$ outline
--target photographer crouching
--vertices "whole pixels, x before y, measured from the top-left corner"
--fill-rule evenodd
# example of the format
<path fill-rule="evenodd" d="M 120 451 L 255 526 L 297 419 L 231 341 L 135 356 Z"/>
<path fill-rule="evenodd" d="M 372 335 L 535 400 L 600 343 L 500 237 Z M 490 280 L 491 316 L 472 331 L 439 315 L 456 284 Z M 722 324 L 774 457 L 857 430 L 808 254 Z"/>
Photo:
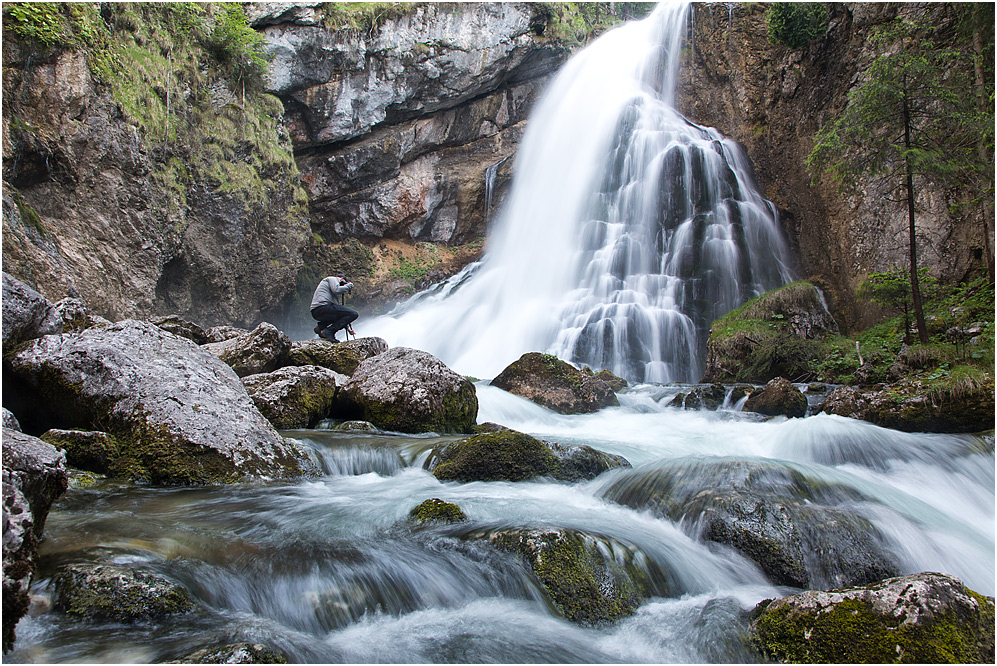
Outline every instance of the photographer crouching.
<path fill-rule="evenodd" d="M 348 335 L 353 333 L 351 323 L 359 317 L 358 312 L 337 301 L 337 295 L 341 295 L 344 302 L 346 293 L 351 292 L 353 285 L 343 274 L 324 278 L 318 285 L 311 301 L 310 312 L 312 316 L 318 323 L 314 330 L 321 338 L 334 343 L 339 342 L 335 335 L 339 330 L 346 329 Z"/>

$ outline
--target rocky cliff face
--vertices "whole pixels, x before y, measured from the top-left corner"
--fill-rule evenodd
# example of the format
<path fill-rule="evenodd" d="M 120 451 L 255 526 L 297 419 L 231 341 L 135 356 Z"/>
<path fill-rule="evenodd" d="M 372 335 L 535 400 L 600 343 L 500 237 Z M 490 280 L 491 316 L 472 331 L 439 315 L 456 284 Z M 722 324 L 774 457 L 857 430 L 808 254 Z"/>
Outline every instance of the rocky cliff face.
<path fill-rule="evenodd" d="M 872 306 L 854 302 L 855 288 L 869 273 L 907 264 L 907 222 L 903 205 L 895 201 L 887 185 L 866 178 L 853 196 L 842 195 L 827 175 L 812 187 L 805 163 L 819 126 L 836 118 L 847 104 L 847 95 L 860 81 L 861 74 L 875 55 L 866 38 L 874 27 L 900 14 L 908 18 L 927 12 L 929 24 L 950 30 L 956 19 L 954 8 L 941 4 L 928 5 L 851 3 L 832 5 L 829 31 L 825 37 L 798 51 L 768 42 L 764 3 L 716 3 L 693 5 L 693 33 L 680 100 L 684 112 L 697 122 L 712 125 L 744 145 L 753 162 L 762 191 L 781 209 L 783 223 L 799 259 L 799 272 L 804 276 L 819 276 L 845 306 L 843 313 L 852 325 L 872 324 L 877 313 Z M 945 282 L 954 282 L 984 268 L 984 232 L 978 208 L 955 211 L 949 208 L 967 195 L 920 182 L 917 197 L 920 263 Z"/>

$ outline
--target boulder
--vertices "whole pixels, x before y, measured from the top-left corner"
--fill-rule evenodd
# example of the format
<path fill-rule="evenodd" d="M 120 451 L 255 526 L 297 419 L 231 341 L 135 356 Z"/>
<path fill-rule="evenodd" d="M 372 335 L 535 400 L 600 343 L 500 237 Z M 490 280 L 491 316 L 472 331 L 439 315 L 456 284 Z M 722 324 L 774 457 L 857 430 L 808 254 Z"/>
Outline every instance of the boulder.
<path fill-rule="evenodd" d="M 7 652 L 14 643 L 16 625 L 29 606 L 29 590 L 37 556 L 37 549 L 48 513 L 52 505 L 67 489 L 68 479 L 64 455 L 48 444 L 28 435 L 4 427 L 2 441 L 3 534 L 2 651 Z"/>
<path fill-rule="evenodd" d="M 270 372 L 282 366 L 291 348 L 291 342 L 287 335 L 268 322 L 263 322 L 251 331 L 222 341 L 204 344 L 203 348 L 216 355 L 234 370 L 238 376 L 243 377 L 253 374 Z"/>
<path fill-rule="evenodd" d="M 497 430 L 482 432 L 434 449 L 424 466 L 442 481 L 453 480 L 464 482 L 479 481 L 518 481 L 544 477 L 571 482 L 594 478 L 606 470 L 617 467 L 630 467 L 630 463 L 620 456 L 600 452 L 588 446 L 571 446 L 544 442 L 526 434 L 503 427 Z"/>
<path fill-rule="evenodd" d="M 212 648 L 206 648 L 195 651 L 179 659 L 174 663 L 215 664 L 284 664 L 288 663 L 287 657 L 273 648 L 257 643 L 235 643 Z"/>
<path fill-rule="evenodd" d="M 491 381 L 492 385 L 563 414 L 591 413 L 603 408 L 619 404 L 613 389 L 603 380 L 595 376 L 587 374 L 553 355 L 530 352 L 508 366 Z"/>
<path fill-rule="evenodd" d="M 605 625 L 631 615 L 649 594 L 667 595 L 667 589 L 654 589 L 645 569 L 636 564 L 637 554 L 634 549 L 611 539 L 589 535 L 570 529 L 506 529 L 482 535 L 499 549 L 520 555 L 548 595 L 555 608 L 569 621 L 590 626 Z M 666 577 L 660 576 L 656 579 L 663 582 Z"/>
<path fill-rule="evenodd" d="M 453 524 L 467 521 L 467 516 L 458 505 L 437 498 L 433 498 L 424 501 L 414 508 L 409 515 L 409 520 L 417 525 L 429 522 Z"/>
<path fill-rule="evenodd" d="M 594 374 L 595 377 L 607 383 L 613 391 L 620 391 L 628 386 L 627 380 L 616 375 L 607 369 L 604 369 Z"/>
<path fill-rule="evenodd" d="M 21 428 L 19 423 L 13 413 L 3 407 L 3 419 L 2 426 L 4 429 L 8 429 L 20 432 Z"/>
<path fill-rule="evenodd" d="M 818 479 L 809 479 L 800 472 L 775 462 L 717 460 L 709 461 L 690 459 L 645 466 L 622 476 L 604 491 L 604 497 L 639 510 L 647 509 L 682 524 L 699 538 L 732 547 L 757 564 L 773 583 L 808 589 L 863 584 L 899 574 L 900 566 L 886 546 L 883 537 L 870 521 L 845 507 L 867 499 L 849 488 Z"/>
<path fill-rule="evenodd" d="M 30 432 L 58 428 L 92 429 L 96 424 L 115 438 L 120 455 L 109 470 L 116 476 L 143 480 L 158 484 L 189 484 L 229 482 L 258 477 L 288 477 L 312 470 L 306 456 L 284 440 L 258 411 L 232 369 L 194 343 L 170 334 L 147 322 L 128 320 L 101 328 L 92 328 L 75 335 L 51 336 L 31 342 L 5 359 L 12 394 L 20 399 L 21 424 Z"/>
<path fill-rule="evenodd" d="M 981 382 L 954 382 L 944 385 L 928 384 L 917 379 L 904 380 L 893 384 L 862 388 L 846 386 L 836 387 L 821 404 L 821 412 L 864 420 L 880 426 L 906 432 L 960 433 L 980 432 L 994 427 L 995 414 L 993 377 L 988 376 Z"/>
<path fill-rule="evenodd" d="M 771 416 L 784 415 L 790 417 L 802 417 L 806 415 L 808 404 L 806 398 L 798 388 L 783 377 L 778 377 L 771 380 L 760 390 L 753 391 L 748 398 L 744 405 L 744 410 Z"/>
<path fill-rule="evenodd" d="M 222 325 L 209 328 L 205 332 L 208 343 L 213 343 L 222 342 L 250 333 L 247 329 L 226 325 Z"/>
<path fill-rule="evenodd" d="M 751 641 L 766 658 L 778 662 L 803 663 L 994 663 L 994 601 L 967 588 L 957 578 L 937 573 L 921 573 L 882 580 L 869 586 L 820 591 L 806 591 L 797 595 L 762 602 L 755 610 L 756 616 L 750 626 Z"/>
<path fill-rule="evenodd" d="M 45 335 L 61 333 L 63 329 L 62 318 L 52 303 L 39 293 L 21 281 L 4 272 L 2 290 L 2 341 L 5 351 L 12 345 L 23 341 L 35 339 Z"/>
<path fill-rule="evenodd" d="M 689 392 L 679 394 L 668 404 L 685 409 L 698 409 L 717 410 L 722 406 L 726 398 L 727 390 L 723 384 L 712 384 L 693 387 Z"/>
<path fill-rule="evenodd" d="M 193 603 L 186 589 L 162 576 L 118 565 L 86 563 L 79 563 L 71 565 L 54 577 L 54 609 L 88 620 L 109 620 L 123 622 L 131 622 L 187 612 L 193 609 Z"/>
<path fill-rule="evenodd" d="M 356 420 L 349 420 L 335 425 L 328 429 L 338 431 L 361 432 L 381 432 L 378 428 L 368 421 Z"/>
<path fill-rule="evenodd" d="M 366 337 L 335 344 L 322 340 L 293 341 L 286 361 L 286 365 L 314 365 L 327 368 L 348 377 L 352 375 L 361 362 L 388 350 L 388 345 L 383 339 L 375 337 Z"/>
<path fill-rule="evenodd" d="M 454 372 L 432 355 L 419 350 L 399 347 L 371 357 L 361 362 L 337 396 L 337 407 L 349 418 L 357 418 L 369 421 L 383 430 L 406 432 L 424 432 L 457 433 L 470 432 L 476 420 L 478 404 L 474 386 L 470 381 Z"/>
<path fill-rule="evenodd" d="M 108 474 L 120 456 L 117 444 L 112 436 L 105 432 L 56 429 L 51 429 L 40 435 L 42 440 L 65 452 L 67 463 L 74 468 L 100 474 Z"/>
<path fill-rule="evenodd" d="M 158 317 L 150 320 L 151 323 L 175 335 L 192 340 L 195 344 L 202 345 L 212 342 L 219 342 L 223 340 L 217 340 L 209 336 L 207 332 L 200 326 L 184 319 L 177 315 L 170 315 L 168 316 Z"/>
<path fill-rule="evenodd" d="M 87 305 L 81 298 L 67 297 L 57 302 L 54 306 L 63 322 L 63 332 L 78 332 L 96 325 L 109 325 L 111 322 L 104 318 L 91 313 Z"/>
<path fill-rule="evenodd" d="M 278 429 L 295 429 L 312 427 L 329 414 L 337 388 L 336 373 L 318 366 L 283 367 L 273 372 L 249 375 L 241 379 L 258 410 Z"/>

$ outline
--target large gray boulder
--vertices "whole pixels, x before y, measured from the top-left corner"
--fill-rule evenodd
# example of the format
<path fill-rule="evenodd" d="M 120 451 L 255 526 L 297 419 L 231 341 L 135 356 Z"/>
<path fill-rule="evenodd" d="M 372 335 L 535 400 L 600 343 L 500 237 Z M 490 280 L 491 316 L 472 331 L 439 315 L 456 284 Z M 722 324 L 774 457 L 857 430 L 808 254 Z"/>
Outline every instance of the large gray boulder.
<path fill-rule="evenodd" d="M 361 363 L 337 396 L 337 407 L 346 417 L 367 420 L 383 430 L 406 432 L 428 432 L 453 433 L 470 432 L 476 421 L 478 403 L 474 386 L 469 380 L 451 370 L 437 358 L 426 352 L 402 347 L 398 347 L 367 359 Z"/>
<path fill-rule="evenodd" d="M 5 351 L 11 345 L 23 341 L 38 338 L 45 335 L 62 333 L 63 327 L 62 317 L 54 305 L 38 292 L 4 271 L 2 291 L 2 340 Z"/>
<path fill-rule="evenodd" d="M 995 663 L 994 601 L 967 588 L 957 578 L 937 573 L 920 573 L 884 580 L 868 586 L 822 591 L 809 591 L 775 600 L 764 600 L 755 610 L 756 616 L 750 627 L 751 641 L 767 659 L 787 663 Z"/>
<path fill-rule="evenodd" d="M 53 304 L 62 320 L 64 332 L 78 332 L 96 325 L 107 325 L 112 323 L 104 318 L 92 313 L 86 303 L 82 299 L 74 297 L 67 297 Z"/>
<path fill-rule="evenodd" d="M 28 593 L 37 555 L 37 548 L 49 510 L 54 501 L 63 494 L 68 486 L 68 477 L 64 455 L 54 447 L 33 437 L 4 427 L 2 440 L 3 533 L 3 599 L 2 648 L 5 653 L 13 645 L 15 626 L 28 609 Z"/>
<path fill-rule="evenodd" d="M 754 561 L 773 583 L 803 588 L 824 588 L 868 583 L 900 573 L 900 567 L 881 534 L 869 520 L 847 507 L 868 499 L 853 490 L 819 479 L 810 479 L 798 471 L 775 462 L 688 459 L 642 467 L 622 476 L 604 491 L 604 497 L 639 510 L 648 509 L 683 525 L 699 538 L 734 548 L 747 558 Z"/>
<path fill-rule="evenodd" d="M 282 366 L 291 348 L 291 342 L 288 336 L 268 322 L 263 322 L 250 332 L 241 334 L 223 341 L 204 344 L 203 348 L 213 353 L 233 369 L 238 376 L 243 377 L 253 374 L 270 372 Z"/>
<path fill-rule="evenodd" d="M 51 336 L 34 341 L 5 359 L 20 402 L 21 423 L 30 431 L 63 428 L 101 429 L 114 437 L 120 456 L 110 470 L 116 475 L 161 484 L 191 484 L 229 482 L 251 478 L 296 476 L 311 469 L 302 453 L 282 438 L 258 411 L 236 374 L 225 363 L 188 340 L 179 338 L 147 322 L 128 320 L 103 328 L 92 328 L 75 335 Z"/>
<path fill-rule="evenodd" d="M 603 408 L 619 404 L 614 391 L 601 377 L 587 374 L 553 355 L 534 352 L 529 352 L 508 366 L 491 381 L 492 385 L 563 414 L 591 413 Z"/>
<path fill-rule="evenodd" d="M 386 341 L 378 337 L 365 337 L 338 343 L 333 343 L 318 339 L 293 342 L 285 362 L 287 365 L 300 366 L 314 365 L 323 367 L 346 376 L 352 375 L 361 362 L 373 356 L 383 353 L 389 349 Z"/>
<path fill-rule="evenodd" d="M 337 390 L 337 374 L 330 370 L 317 366 L 290 366 L 268 373 L 255 374 L 244 377 L 242 381 L 254 403 L 263 415 L 278 429 L 292 429 L 312 427 L 320 420 L 328 416 Z"/>

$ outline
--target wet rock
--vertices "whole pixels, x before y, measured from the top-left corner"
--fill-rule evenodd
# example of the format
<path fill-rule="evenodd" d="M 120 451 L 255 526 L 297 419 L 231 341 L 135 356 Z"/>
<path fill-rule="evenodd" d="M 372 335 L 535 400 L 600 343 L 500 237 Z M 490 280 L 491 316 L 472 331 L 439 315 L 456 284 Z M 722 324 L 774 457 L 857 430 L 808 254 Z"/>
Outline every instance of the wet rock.
<path fill-rule="evenodd" d="M 628 386 L 627 380 L 616 375 L 606 369 L 604 369 L 594 374 L 595 377 L 607 383 L 613 391 L 620 391 Z"/>
<path fill-rule="evenodd" d="M 215 343 L 222 342 L 236 338 L 249 333 L 249 330 L 237 327 L 226 325 L 221 325 L 209 328 L 205 332 L 207 339 L 207 343 Z"/>
<path fill-rule="evenodd" d="M 436 448 L 424 465 L 440 480 L 473 481 L 519 481 L 542 477 L 548 477 L 569 482 L 591 479 L 612 468 L 631 466 L 623 457 L 604 453 L 587 446 L 570 446 L 545 442 L 520 432 L 500 426 L 495 430 L 483 432 Z"/>
<path fill-rule="evenodd" d="M 4 429 L 8 429 L 20 432 L 21 430 L 20 425 L 13 413 L 3 407 L 3 422 L 2 424 Z"/>
<path fill-rule="evenodd" d="M 71 467 L 100 474 L 107 474 L 120 456 L 116 442 L 108 433 L 99 431 L 90 431 L 51 429 L 41 435 L 42 440 L 65 452 L 67 462 Z"/>
<path fill-rule="evenodd" d="M 437 498 L 433 498 L 424 501 L 414 508 L 409 515 L 409 520 L 417 525 L 428 522 L 451 523 L 467 522 L 466 514 L 457 505 Z"/>
<path fill-rule="evenodd" d="M 78 332 L 96 325 L 107 325 L 111 323 L 107 319 L 91 313 L 87 305 L 81 298 L 67 297 L 57 302 L 54 306 L 62 320 L 64 332 Z"/>
<path fill-rule="evenodd" d="M 368 421 L 356 420 L 352 420 L 350 421 L 345 421 L 330 428 L 330 430 L 360 432 L 381 432 L 378 428 Z"/>
<path fill-rule="evenodd" d="M 253 374 L 270 372 L 282 366 L 291 348 L 291 342 L 287 335 L 268 322 L 263 322 L 250 332 L 218 342 L 204 344 L 203 348 L 216 355 L 234 370 L 238 376 L 243 377 Z"/>
<path fill-rule="evenodd" d="M 406 432 L 426 432 L 455 433 L 470 432 L 476 420 L 478 402 L 473 384 L 450 369 L 435 357 L 423 351 L 400 347 L 371 357 L 361 362 L 337 396 L 337 408 L 350 418 L 358 418 L 369 421 L 383 430 Z"/>
<path fill-rule="evenodd" d="M 994 601 L 968 589 L 957 578 L 937 573 L 921 573 L 884 580 L 868 586 L 822 591 L 811 591 L 759 604 L 750 628 L 752 642 L 766 658 L 781 662 L 800 663 L 994 663 Z"/>
<path fill-rule="evenodd" d="M 259 411 L 278 429 L 295 429 L 312 427 L 329 414 L 337 388 L 336 373 L 318 366 L 283 367 L 273 372 L 248 375 L 242 379 L 243 384 Z"/>
<path fill-rule="evenodd" d="M 4 427 L 2 439 L 3 535 L 3 550 L 2 563 L 3 573 L 2 594 L 3 598 L 2 649 L 6 653 L 14 643 L 16 622 L 27 612 L 29 604 L 29 590 L 36 563 L 38 545 L 50 507 L 67 490 L 68 478 L 64 455 L 51 445 L 28 435 Z"/>
<path fill-rule="evenodd" d="M 866 499 L 848 488 L 809 478 L 797 471 L 773 462 L 679 460 L 636 470 L 623 476 L 604 491 L 604 497 L 639 510 L 648 509 L 684 525 L 700 538 L 732 547 L 757 564 L 773 583 L 803 588 L 823 588 L 867 583 L 898 574 L 901 568 L 884 543 L 882 536 L 870 521 L 845 507 Z"/>
<path fill-rule="evenodd" d="M 994 427 L 995 414 L 993 377 L 988 377 L 981 381 L 966 380 L 932 385 L 914 379 L 904 380 L 893 384 L 862 388 L 843 386 L 834 389 L 821 404 L 821 412 L 864 420 L 880 426 L 906 432 L 962 433 L 980 432 Z"/>
<path fill-rule="evenodd" d="M 176 663 L 221 664 L 284 664 L 288 663 L 287 657 L 275 649 L 259 643 L 237 643 L 211 648 L 207 648 L 195 651 L 177 660 Z"/>
<path fill-rule="evenodd" d="M 530 351 L 508 366 L 491 381 L 492 385 L 563 414 L 591 413 L 603 408 L 619 404 L 613 389 L 602 379 L 588 375 L 555 356 Z"/>
<path fill-rule="evenodd" d="M 220 342 L 221 340 L 214 339 L 200 326 L 192 322 L 190 322 L 177 315 L 168 315 L 170 316 L 159 317 L 151 319 L 150 322 L 159 327 L 173 334 L 190 340 L 199 345 L 203 345 L 212 342 Z"/>
<path fill-rule="evenodd" d="M 4 272 L 2 279 L 2 340 L 5 351 L 12 345 L 23 341 L 35 339 L 45 335 L 62 333 L 62 318 L 52 303 L 39 293 L 21 281 Z"/>
<path fill-rule="evenodd" d="M 77 563 L 69 566 L 54 577 L 54 606 L 57 610 L 89 620 L 109 620 L 127 622 L 156 618 L 192 610 L 193 603 L 186 589 L 162 576 L 118 565 L 85 563 Z"/>
<path fill-rule="evenodd" d="M 231 482 L 250 478 L 296 476 L 311 469 L 304 454 L 286 442 L 260 414 L 233 370 L 199 346 L 148 323 L 129 320 L 101 328 L 91 328 L 79 334 L 47 337 L 32 342 L 5 359 L 12 383 L 10 392 L 21 399 L 21 424 L 30 431 L 57 428 L 91 429 L 97 424 L 115 438 L 121 455 L 111 468 L 112 475 L 160 484 L 189 484 Z"/>
<path fill-rule="evenodd" d="M 366 337 L 334 344 L 321 340 L 294 341 L 286 359 L 286 365 L 315 365 L 330 369 L 347 377 L 351 376 L 362 361 L 387 351 L 389 346 L 383 339 L 375 337 Z"/>
<path fill-rule="evenodd" d="M 703 386 L 697 386 L 686 393 L 679 394 L 668 404 L 687 409 L 705 409 L 714 411 L 720 408 L 723 404 L 726 397 L 727 391 L 726 387 L 721 384 L 714 384 Z"/>
<path fill-rule="evenodd" d="M 808 404 L 806 398 L 798 388 L 786 379 L 778 377 L 771 380 L 761 389 L 752 392 L 745 403 L 744 410 L 759 413 L 770 416 L 802 417 L 806 415 Z"/>
<path fill-rule="evenodd" d="M 569 529 L 508 529 L 481 535 L 498 548 L 519 555 L 531 570 L 548 595 L 555 608 L 568 620 L 583 625 L 605 625 L 631 615 L 650 593 L 667 594 L 666 589 L 654 589 L 645 570 L 636 565 L 634 550 L 612 539 L 599 538 Z"/>

